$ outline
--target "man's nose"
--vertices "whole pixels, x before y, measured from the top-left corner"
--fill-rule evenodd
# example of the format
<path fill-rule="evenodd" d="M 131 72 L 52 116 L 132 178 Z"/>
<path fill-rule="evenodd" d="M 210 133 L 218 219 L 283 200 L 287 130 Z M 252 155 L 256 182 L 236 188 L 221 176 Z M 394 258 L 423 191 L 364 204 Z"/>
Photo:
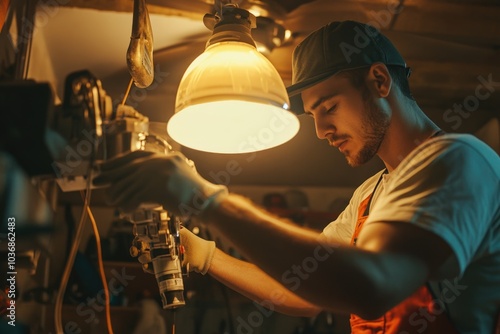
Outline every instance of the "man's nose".
<path fill-rule="evenodd" d="M 330 133 L 334 131 L 334 127 L 333 125 L 326 122 L 320 118 L 315 118 L 314 120 L 315 124 L 315 128 L 317 137 L 320 139 L 327 139 L 327 134 Z"/>

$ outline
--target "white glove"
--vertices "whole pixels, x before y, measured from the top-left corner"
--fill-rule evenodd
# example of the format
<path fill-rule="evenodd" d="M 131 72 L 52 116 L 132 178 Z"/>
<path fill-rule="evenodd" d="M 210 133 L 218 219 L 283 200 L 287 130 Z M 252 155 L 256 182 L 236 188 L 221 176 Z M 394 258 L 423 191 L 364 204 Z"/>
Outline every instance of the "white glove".
<path fill-rule="evenodd" d="M 167 155 L 143 151 L 134 151 L 107 161 L 100 165 L 100 173 L 93 181 L 94 185 L 108 185 L 107 193 L 110 199 L 109 204 L 117 206 L 129 212 L 146 203 L 163 205 L 166 209 L 185 217 L 199 214 L 222 199 L 228 192 L 225 186 L 213 184 L 206 180 L 197 173 L 193 163 L 180 153 L 176 152 Z"/>
<path fill-rule="evenodd" d="M 184 247 L 185 251 L 182 265 L 188 267 L 190 271 L 195 271 L 202 274 L 206 274 L 209 269 L 215 252 L 216 246 L 215 241 L 208 241 L 197 236 L 186 228 L 180 228 L 180 235 L 181 245 Z"/>

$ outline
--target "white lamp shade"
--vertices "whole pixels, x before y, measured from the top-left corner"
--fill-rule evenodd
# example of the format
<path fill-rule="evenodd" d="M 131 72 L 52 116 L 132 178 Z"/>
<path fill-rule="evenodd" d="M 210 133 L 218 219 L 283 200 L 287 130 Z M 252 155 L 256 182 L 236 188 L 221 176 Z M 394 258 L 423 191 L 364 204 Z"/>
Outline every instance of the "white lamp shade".
<path fill-rule="evenodd" d="M 243 153 L 257 151 L 277 146 L 291 139 L 298 132 L 299 122 L 296 116 L 289 111 L 289 101 L 286 89 L 278 73 L 272 64 L 250 44 L 230 41 L 217 43 L 209 46 L 187 69 L 180 83 L 176 99 L 175 115 L 168 121 L 167 130 L 172 139 L 184 146 L 203 151 L 222 153 Z"/>

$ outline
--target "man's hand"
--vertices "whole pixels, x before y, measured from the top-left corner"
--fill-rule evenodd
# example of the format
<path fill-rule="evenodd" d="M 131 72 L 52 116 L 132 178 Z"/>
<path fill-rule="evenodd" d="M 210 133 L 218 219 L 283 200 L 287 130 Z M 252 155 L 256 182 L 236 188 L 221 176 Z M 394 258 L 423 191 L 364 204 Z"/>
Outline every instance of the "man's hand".
<path fill-rule="evenodd" d="M 215 242 L 203 239 L 197 236 L 186 228 L 181 228 L 180 232 L 181 244 L 185 250 L 183 262 L 184 266 L 188 265 L 189 271 L 195 271 L 202 274 L 206 274 L 210 268 L 216 247 Z"/>
<path fill-rule="evenodd" d="M 162 205 L 168 210 L 184 216 L 198 215 L 221 196 L 227 194 L 227 188 L 224 186 L 212 184 L 200 176 L 196 171 L 193 164 L 183 155 L 177 152 L 166 155 L 144 151 L 134 151 L 107 161 L 100 165 L 100 173 L 93 181 L 94 185 L 108 185 L 107 193 L 110 200 L 108 204 L 117 206 L 126 211 L 132 211 L 142 204 L 151 203 Z"/>

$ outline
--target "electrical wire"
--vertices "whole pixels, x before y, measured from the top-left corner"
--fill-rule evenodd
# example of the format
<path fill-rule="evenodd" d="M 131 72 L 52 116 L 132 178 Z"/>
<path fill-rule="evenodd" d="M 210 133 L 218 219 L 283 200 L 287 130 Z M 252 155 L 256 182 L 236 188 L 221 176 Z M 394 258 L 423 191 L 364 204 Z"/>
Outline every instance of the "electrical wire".
<path fill-rule="evenodd" d="M 128 85 L 127 89 L 121 103 L 121 105 L 124 105 L 127 99 L 130 92 L 133 81 L 133 78 L 131 78 Z"/>
<path fill-rule="evenodd" d="M 97 253 L 99 272 L 102 282 L 104 291 L 105 303 L 105 309 L 107 329 L 109 334 L 112 334 L 113 332 L 111 317 L 110 312 L 110 301 L 109 290 L 106 278 L 104 269 L 102 251 L 99 233 L 95 219 L 90 208 L 91 207 L 87 207 L 87 212 L 92 225 L 93 230 L 96 242 Z"/>
<path fill-rule="evenodd" d="M 54 316 L 56 331 L 57 334 L 63 334 L 62 315 L 62 309 L 63 299 L 76 256 L 80 243 L 85 223 L 87 216 L 87 209 L 89 205 L 90 201 L 90 190 L 91 176 L 92 172 L 90 167 L 88 174 L 87 183 L 87 190 L 85 195 L 82 213 L 80 219 L 74 239 L 74 241 L 68 257 L 64 271 L 61 279 L 61 283 L 56 298 Z"/>

